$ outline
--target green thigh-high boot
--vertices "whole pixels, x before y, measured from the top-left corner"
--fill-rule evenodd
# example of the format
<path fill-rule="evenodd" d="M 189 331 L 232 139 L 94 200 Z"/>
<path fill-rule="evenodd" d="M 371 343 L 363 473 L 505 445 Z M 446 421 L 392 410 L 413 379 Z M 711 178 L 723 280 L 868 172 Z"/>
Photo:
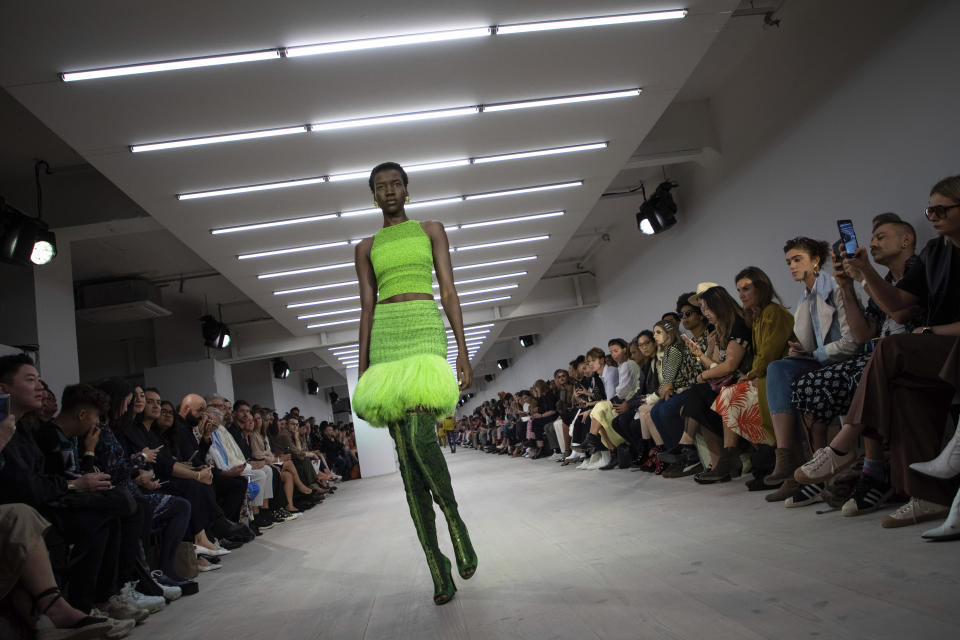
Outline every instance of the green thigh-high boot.
<path fill-rule="evenodd" d="M 389 425 L 389 431 L 395 442 L 400 470 L 411 515 L 419 540 L 424 551 L 435 589 L 434 601 L 438 606 L 449 602 L 457 591 L 450 573 L 451 567 L 449 559 L 443 555 L 438 546 L 433 506 L 428 485 L 412 452 L 414 446 L 409 434 L 409 422 Z"/>
<path fill-rule="evenodd" d="M 459 574 L 464 579 L 470 579 L 476 571 L 478 559 L 472 546 L 466 526 L 460 517 L 449 474 L 443 454 L 437 442 L 435 428 L 436 416 L 429 413 L 408 413 L 407 417 L 413 449 L 413 455 L 435 501 L 445 516 L 455 551 Z"/>

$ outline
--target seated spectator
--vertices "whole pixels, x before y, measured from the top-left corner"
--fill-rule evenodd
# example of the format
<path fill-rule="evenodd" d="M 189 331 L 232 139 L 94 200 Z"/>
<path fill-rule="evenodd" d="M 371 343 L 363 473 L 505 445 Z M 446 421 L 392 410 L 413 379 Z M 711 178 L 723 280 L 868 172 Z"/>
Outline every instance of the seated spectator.
<path fill-rule="evenodd" d="M 262 415 L 255 415 L 254 428 L 248 437 L 252 454 L 254 458 L 263 460 L 280 471 L 283 493 L 286 500 L 286 506 L 276 509 L 276 515 L 285 520 L 292 519 L 291 515 L 300 511 L 294 504 L 294 492 L 307 496 L 312 494 L 313 490 L 301 481 L 291 460 L 289 454 L 278 456 L 271 449 L 269 439 L 265 434 L 264 424 L 273 417 L 267 412 L 262 412 Z"/>
<path fill-rule="evenodd" d="M 800 237 L 787 241 L 784 247 L 785 258 L 794 280 L 803 284 L 804 291 L 794 314 L 794 333 L 799 341 L 791 342 L 788 356 L 770 363 L 767 368 L 766 395 L 769 405 L 776 439 L 775 468 L 765 479 L 765 483 L 772 486 L 783 481 L 783 486 L 765 497 L 769 502 L 782 501 L 795 495 L 800 487 L 793 478 L 793 473 L 802 461 L 801 447 L 797 435 L 797 426 L 791 402 L 793 380 L 807 373 L 854 356 L 860 348 L 850 333 L 846 317 L 846 301 L 836 294 L 836 286 L 833 279 L 823 268 L 828 257 L 829 247 L 826 242 Z M 815 439 L 824 438 L 826 434 L 813 434 Z M 840 381 L 835 381 L 834 386 L 840 387 Z"/>
<path fill-rule="evenodd" d="M 864 369 L 871 357 L 874 343 L 888 336 L 911 331 L 916 323 L 908 321 L 908 327 L 885 314 L 871 298 L 862 310 L 852 283 L 864 276 L 852 263 L 849 274 L 845 271 L 839 257 L 835 255 L 834 277 L 838 286 L 838 293 L 846 301 L 847 319 L 852 335 L 857 342 L 870 344 L 870 348 L 858 356 L 823 368 L 800 377 L 793 384 L 792 404 L 814 433 L 825 433 L 827 425 L 846 414 Z M 912 226 L 903 222 L 894 214 L 884 214 L 875 218 L 869 250 L 874 262 L 889 268 L 884 280 L 895 285 L 909 268 L 913 268 L 918 259 L 915 255 L 915 232 Z M 850 516 L 874 511 L 885 503 L 892 493 L 884 458 L 883 441 L 865 437 L 866 456 L 853 496 L 843 505 L 842 514 Z M 786 501 L 786 506 L 800 506 L 821 501 L 825 483 L 803 485 L 794 496 Z M 830 382 L 835 379 L 843 382 L 838 386 Z"/>
<path fill-rule="evenodd" d="M 813 459 L 796 471 L 796 481 L 809 484 L 825 481 L 855 462 L 858 435 L 890 444 L 891 485 L 911 497 L 908 503 L 881 521 L 882 527 L 893 528 L 941 518 L 947 515 L 957 484 L 911 470 L 910 464 L 935 458 L 939 449 L 950 403 L 960 383 L 960 282 L 956 265 L 960 264 L 960 175 L 942 179 L 932 188 L 926 214 L 937 234 L 922 250 L 916 263 L 895 286 L 888 282 L 869 265 L 862 248 L 844 260 L 844 271 L 863 273 L 867 293 L 888 316 L 919 306 L 925 310 L 925 322 L 910 334 L 892 335 L 880 341 L 864 370 L 840 432 L 827 446 L 816 451 Z"/>
<path fill-rule="evenodd" d="M 630 358 L 627 342 L 620 338 L 613 338 L 608 343 L 608 348 L 618 366 L 617 377 L 617 384 L 610 399 L 598 402 L 590 412 L 591 425 L 590 434 L 591 439 L 598 438 L 606 449 L 596 467 L 601 470 L 610 470 L 617 467 L 628 468 L 630 464 L 629 445 L 622 435 L 613 428 L 613 421 L 618 415 L 613 405 L 627 401 L 636 394 L 640 386 L 640 367 Z M 616 458 L 611 454 L 621 447 L 623 455 Z"/>

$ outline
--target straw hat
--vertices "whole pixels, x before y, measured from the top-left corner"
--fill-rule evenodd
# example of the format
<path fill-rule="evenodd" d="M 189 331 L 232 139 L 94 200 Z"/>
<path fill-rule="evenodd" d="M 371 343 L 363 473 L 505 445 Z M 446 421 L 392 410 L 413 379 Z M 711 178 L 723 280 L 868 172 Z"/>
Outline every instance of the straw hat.
<path fill-rule="evenodd" d="M 688 298 L 688 302 L 695 307 L 700 307 L 700 294 L 711 288 L 721 286 L 716 283 L 710 282 L 700 282 L 696 288 L 696 293 Z"/>

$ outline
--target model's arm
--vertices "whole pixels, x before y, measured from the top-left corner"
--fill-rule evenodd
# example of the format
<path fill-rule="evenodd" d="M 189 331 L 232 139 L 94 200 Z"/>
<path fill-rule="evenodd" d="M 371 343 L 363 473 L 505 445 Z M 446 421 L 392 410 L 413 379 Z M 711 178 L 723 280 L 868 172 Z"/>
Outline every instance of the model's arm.
<path fill-rule="evenodd" d="M 440 291 L 441 303 L 448 319 L 458 346 L 457 367 L 457 373 L 460 389 L 464 390 L 470 386 L 472 381 L 472 371 L 467 352 L 464 335 L 462 315 L 458 295 L 454 286 L 448 239 L 443 225 L 438 222 L 430 222 L 423 225 L 431 239 L 433 254 L 434 266 Z"/>
<path fill-rule="evenodd" d="M 359 284 L 361 309 L 359 332 L 359 353 L 358 376 L 362 376 L 369 365 L 369 343 L 376 302 L 377 283 L 370 258 L 370 247 L 372 243 L 369 238 L 360 242 L 355 249 L 355 267 L 357 272 Z"/>

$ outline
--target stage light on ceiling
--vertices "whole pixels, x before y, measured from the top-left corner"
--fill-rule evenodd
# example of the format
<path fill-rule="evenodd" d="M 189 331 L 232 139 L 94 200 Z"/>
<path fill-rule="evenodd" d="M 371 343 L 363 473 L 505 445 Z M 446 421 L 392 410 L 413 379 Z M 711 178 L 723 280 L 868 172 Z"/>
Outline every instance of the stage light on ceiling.
<path fill-rule="evenodd" d="M 231 342 L 231 337 L 229 329 L 226 325 L 210 315 L 206 315 L 201 318 L 201 329 L 204 340 L 204 344 L 208 347 L 219 349 L 227 348 Z"/>
<path fill-rule="evenodd" d="M 658 185 L 655 192 L 649 199 L 645 199 L 636 214 L 637 227 L 644 235 L 654 235 L 664 232 L 676 224 L 677 206 L 669 190 L 679 185 L 670 181 L 664 181 Z"/>
<path fill-rule="evenodd" d="M 278 379 L 284 379 L 288 378 L 291 372 L 290 368 L 287 362 L 279 357 L 272 360 L 272 368 L 274 377 Z"/>
<path fill-rule="evenodd" d="M 519 337 L 519 342 L 522 348 L 526 348 L 532 346 L 535 342 L 534 335 L 525 335 Z"/>
<path fill-rule="evenodd" d="M 0 261 L 23 266 L 35 265 L 39 266 L 46 265 L 56 257 L 57 253 L 56 237 L 43 220 L 26 215 L 0 199 Z"/>
<path fill-rule="evenodd" d="M 319 384 L 315 380 L 311 378 L 306 381 L 307 393 L 309 395 L 317 395 L 319 391 Z"/>
<path fill-rule="evenodd" d="M 57 253 L 55 233 L 41 226 L 37 233 L 30 256 L 30 261 L 35 265 L 41 266 L 47 264 L 53 260 Z"/>
<path fill-rule="evenodd" d="M 509 359 L 500 359 L 499 361 L 498 359 L 496 365 L 499 370 L 504 370 L 510 367 L 510 363 Z"/>

